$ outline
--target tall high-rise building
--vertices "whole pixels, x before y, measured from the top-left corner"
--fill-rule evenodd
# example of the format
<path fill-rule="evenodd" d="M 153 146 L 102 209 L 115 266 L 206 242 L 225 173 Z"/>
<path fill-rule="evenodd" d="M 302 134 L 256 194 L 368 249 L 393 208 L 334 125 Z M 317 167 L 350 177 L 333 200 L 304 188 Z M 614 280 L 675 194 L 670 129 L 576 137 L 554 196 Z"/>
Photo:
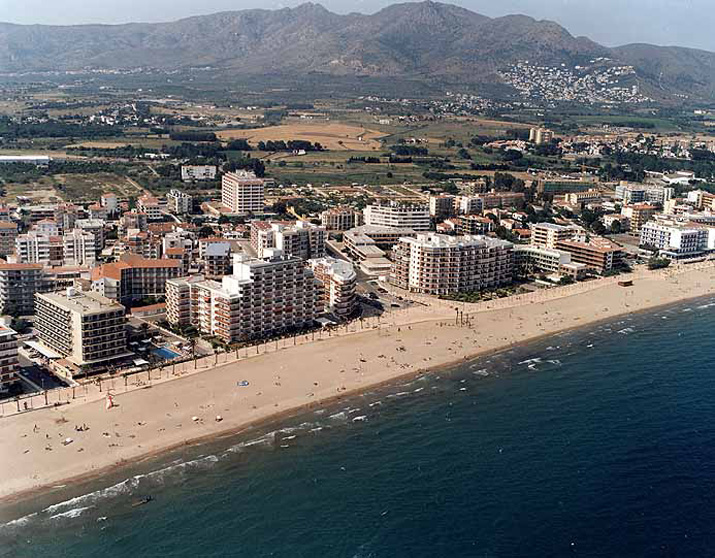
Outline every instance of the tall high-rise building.
<path fill-rule="evenodd" d="M 233 213 L 242 215 L 257 214 L 263 213 L 265 204 L 265 182 L 262 178 L 257 178 L 254 173 L 244 171 L 225 174 L 222 179 L 222 204 Z"/>
<path fill-rule="evenodd" d="M 410 229 L 418 232 L 423 231 L 429 231 L 431 224 L 429 206 L 425 204 L 403 204 L 392 202 L 391 203 L 375 205 L 368 205 L 364 210 L 364 216 L 365 224 L 369 226 L 404 228 Z"/>
<path fill-rule="evenodd" d="M 295 257 L 305 260 L 313 258 L 322 258 L 325 254 L 325 246 L 327 233 L 325 228 L 305 221 L 298 221 L 294 223 L 255 221 L 251 223 L 251 245 L 259 258 L 263 258 L 265 252 L 274 249 L 282 250 L 283 254 L 288 257 Z"/>
<path fill-rule="evenodd" d="M 324 312 L 331 313 L 342 320 L 351 316 L 356 307 L 357 301 L 356 295 L 357 277 L 353 264 L 347 261 L 328 257 L 309 260 L 308 263 L 320 284 L 320 298 Z"/>
<path fill-rule="evenodd" d="M 411 292 L 434 295 L 444 295 L 465 292 L 472 292 L 510 284 L 513 279 L 513 245 L 507 241 L 480 236 L 465 236 L 457 237 L 432 233 L 427 234 L 418 234 L 416 238 L 402 238 L 393 250 L 394 262 L 389 280 L 396 286 Z"/>
<path fill-rule="evenodd" d="M 77 368 L 79 374 L 85 374 L 107 365 L 109 362 L 132 355 L 127 349 L 127 338 L 125 308 L 116 302 L 93 292 L 83 292 L 72 287 L 63 292 L 40 293 L 36 294 L 36 313 L 35 326 L 40 344 L 59 354 Z"/>
<path fill-rule="evenodd" d="M 30 264 L 0 263 L 0 313 L 21 316 L 34 314 L 35 308 L 35 293 L 40 292 L 46 289 L 46 282 L 42 264 Z"/>
<path fill-rule="evenodd" d="M 234 255 L 234 274 L 223 278 L 221 282 L 207 280 L 195 282 L 185 279 L 167 281 L 167 318 L 176 325 L 194 324 L 204 335 L 216 336 L 226 343 L 264 338 L 268 336 L 302 328 L 312 324 L 319 310 L 318 284 L 312 272 L 298 258 L 284 258 L 278 250 L 270 260 L 251 259 L 239 254 Z"/>

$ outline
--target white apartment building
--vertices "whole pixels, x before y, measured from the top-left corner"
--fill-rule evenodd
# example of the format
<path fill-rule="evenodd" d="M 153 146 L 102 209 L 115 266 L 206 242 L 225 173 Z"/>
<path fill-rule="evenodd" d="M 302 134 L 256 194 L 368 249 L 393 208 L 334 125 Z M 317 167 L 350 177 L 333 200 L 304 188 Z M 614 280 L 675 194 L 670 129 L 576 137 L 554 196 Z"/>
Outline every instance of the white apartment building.
<path fill-rule="evenodd" d="M 192 196 L 173 188 L 167 195 L 167 207 L 170 212 L 177 215 L 189 214 L 192 210 L 193 202 Z"/>
<path fill-rule="evenodd" d="M 63 236 L 63 257 L 64 265 L 70 266 L 93 267 L 97 264 L 97 245 L 95 235 L 80 229 L 75 229 Z"/>
<path fill-rule="evenodd" d="M 325 228 L 306 221 L 298 221 L 293 223 L 254 221 L 251 225 L 250 237 L 252 247 L 256 252 L 258 258 L 263 258 L 268 251 L 275 249 L 281 250 L 286 257 L 295 257 L 304 260 L 316 258 L 322 258 L 325 254 L 325 247 L 327 236 L 327 232 Z"/>
<path fill-rule="evenodd" d="M 551 250 L 555 250 L 559 241 L 570 240 L 576 235 L 583 231 L 577 226 L 566 226 L 549 223 L 538 223 L 531 226 L 531 244 L 537 246 Z"/>
<path fill-rule="evenodd" d="M 17 332 L 6 326 L 0 325 L 0 393 L 8 391 L 12 386 L 20 381 L 17 371 L 19 366 L 18 353 L 18 341 Z"/>
<path fill-rule="evenodd" d="M 254 173 L 244 171 L 240 172 L 228 173 L 223 176 L 222 183 L 222 204 L 229 209 L 232 213 L 241 215 L 260 214 L 264 212 L 265 200 L 265 180 L 256 177 Z"/>
<path fill-rule="evenodd" d="M 116 194 L 110 193 L 106 193 L 101 196 L 100 202 L 103 207 L 105 207 L 108 213 L 115 213 L 119 209 L 118 203 L 118 199 Z"/>
<path fill-rule="evenodd" d="M 468 215 L 479 214 L 483 212 L 484 208 L 484 201 L 482 197 L 476 196 L 464 196 L 459 198 L 459 213 L 463 215 Z"/>
<path fill-rule="evenodd" d="M 615 188 L 615 198 L 622 201 L 627 205 L 642 203 L 652 203 L 663 204 L 671 199 L 675 196 L 675 189 L 672 187 L 667 187 L 658 185 L 636 184 L 622 182 Z"/>
<path fill-rule="evenodd" d="M 181 170 L 181 178 L 183 182 L 200 181 L 206 181 L 215 180 L 217 175 L 217 167 L 214 165 L 182 165 Z"/>
<path fill-rule="evenodd" d="M 241 254 L 234 255 L 234 270 L 232 275 L 223 277 L 221 282 L 213 281 L 201 281 L 193 283 L 185 280 L 169 280 L 167 289 L 172 291 L 171 296 L 167 296 L 167 318 L 175 320 L 185 320 L 187 315 L 185 309 L 175 308 L 176 301 L 189 300 L 191 309 L 188 314 L 190 320 L 203 334 L 217 337 L 226 343 L 258 339 L 303 328 L 312 324 L 320 308 L 318 284 L 311 270 L 298 258 L 285 258 L 276 250 L 270 260 L 251 259 Z"/>
<path fill-rule="evenodd" d="M 137 203 L 137 212 L 146 214 L 148 220 L 162 220 L 161 205 L 159 199 L 148 194 L 146 194 L 138 198 Z"/>
<path fill-rule="evenodd" d="M 324 228 L 329 231 L 344 231 L 361 225 L 363 220 L 363 214 L 349 207 L 343 206 L 329 209 L 321 213 L 321 223 Z"/>
<path fill-rule="evenodd" d="M 45 289 L 46 283 L 42 264 L 4 263 L 0 263 L 0 313 L 21 316 L 34 315 L 35 303 L 34 294 Z"/>
<path fill-rule="evenodd" d="M 58 266 L 63 265 L 64 255 L 62 237 L 47 234 L 36 231 L 31 231 L 25 234 L 17 236 L 15 240 L 15 258 L 18 263 L 40 264 L 48 266 Z"/>
<path fill-rule="evenodd" d="M 96 368 L 106 366 L 109 362 L 132 355 L 127 349 L 127 339 L 125 310 L 123 306 L 94 292 L 84 292 L 69 287 L 65 292 L 40 293 L 36 294 L 36 314 L 35 327 L 40 343 L 49 349 L 59 354 L 78 369 L 78 374 L 86 374 Z"/>
<path fill-rule="evenodd" d="M 80 229 L 83 231 L 88 232 L 94 235 L 95 243 L 95 249 L 98 256 L 105 246 L 105 235 L 104 233 L 105 221 L 100 219 L 77 219 L 74 228 Z"/>
<path fill-rule="evenodd" d="M 320 283 L 320 299 L 322 303 L 324 312 L 331 313 L 341 319 L 345 319 L 352 315 L 357 305 L 356 291 L 357 283 L 357 275 L 352 263 L 342 260 L 327 257 L 309 260 L 308 264 L 311 268 L 316 278 Z"/>
<path fill-rule="evenodd" d="M 587 267 L 585 264 L 572 262 L 570 253 L 564 251 L 552 250 L 533 245 L 515 245 L 513 250 L 514 256 L 514 260 L 515 274 L 521 277 L 529 277 L 537 273 L 567 275 L 575 279 L 580 279 L 587 273 Z"/>
<path fill-rule="evenodd" d="M 390 280 L 395 286 L 413 292 L 434 295 L 445 295 L 463 292 L 473 292 L 510 284 L 513 279 L 513 245 L 507 241 L 480 236 L 467 236 L 457 237 L 433 233 L 418 234 L 416 238 L 402 238 L 393 251 L 394 262 L 390 276 Z"/>
<path fill-rule="evenodd" d="M 401 228 L 405 228 L 417 231 L 429 231 L 431 226 L 430 212 L 428 205 L 410 205 L 391 202 L 392 203 L 377 205 L 368 205 L 364 210 L 364 220 L 366 225 L 371 226 Z"/>
<path fill-rule="evenodd" d="M 455 206 L 456 196 L 447 194 L 442 194 L 440 195 L 430 196 L 429 201 L 429 207 L 430 215 L 433 219 L 442 220 L 454 215 L 455 211 Z"/>
<path fill-rule="evenodd" d="M 651 221 L 644 224 L 640 231 L 640 246 L 651 246 L 657 249 L 661 255 L 675 259 L 679 258 L 696 257 L 708 250 L 709 233 L 708 229 L 700 226 L 672 221 Z"/>

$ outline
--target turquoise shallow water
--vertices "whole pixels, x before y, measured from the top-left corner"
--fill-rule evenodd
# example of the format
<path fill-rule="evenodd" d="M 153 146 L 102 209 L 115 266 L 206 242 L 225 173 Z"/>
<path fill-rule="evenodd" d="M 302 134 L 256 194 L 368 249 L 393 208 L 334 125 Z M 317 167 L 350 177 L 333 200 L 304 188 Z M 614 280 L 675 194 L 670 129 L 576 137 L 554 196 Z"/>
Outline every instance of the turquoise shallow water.
<path fill-rule="evenodd" d="M 134 557 L 151 556 L 329 557 L 542 556 L 711 556 L 715 535 L 715 304 L 703 300 L 566 334 L 371 393 L 245 436 L 221 440 L 117 472 L 110 477 L 0 511 L 0 556 Z M 131 503 L 149 494 L 154 500 L 138 508 Z"/>

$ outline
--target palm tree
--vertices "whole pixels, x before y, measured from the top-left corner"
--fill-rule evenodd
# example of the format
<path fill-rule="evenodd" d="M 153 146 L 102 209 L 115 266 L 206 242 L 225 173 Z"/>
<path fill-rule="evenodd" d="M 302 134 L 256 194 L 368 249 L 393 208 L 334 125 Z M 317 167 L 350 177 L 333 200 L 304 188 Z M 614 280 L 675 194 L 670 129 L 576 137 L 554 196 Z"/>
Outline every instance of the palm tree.
<path fill-rule="evenodd" d="M 196 350 L 196 339 L 192 337 L 189 340 L 189 344 L 192 360 L 193 358 L 194 364 L 194 368 L 196 371 L 197 366 L 196 355 L 195 348 Z"/>

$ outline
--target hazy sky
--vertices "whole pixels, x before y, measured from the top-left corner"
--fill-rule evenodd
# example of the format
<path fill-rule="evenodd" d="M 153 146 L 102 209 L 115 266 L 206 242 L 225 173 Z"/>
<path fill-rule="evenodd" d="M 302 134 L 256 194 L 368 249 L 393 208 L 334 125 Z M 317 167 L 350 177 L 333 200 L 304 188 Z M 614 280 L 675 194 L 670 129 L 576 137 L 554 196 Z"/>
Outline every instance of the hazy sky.
<path fill-rule="evenodd" d="M 541 19 L 550 19 L 559 22 L 576 35 L 584 35 L 609 46 L 635 42 L 648 42 L 656 44 L 688 46 L 715 51 L 715 0 L 453 0 L 451 2 L 489 16 L 497 16 L 513 13 L 523 13 Z M 46 0 L 0 0 L 0 21 L 30 24 L 121 23 L 132 21 L 166 21 L 193 15 L 248 8 L 277 8 L 299 5 L 302 0 Z M 322 4 L 328 9 L 340 13 L 355 11 L 370 13 L 395 2 L 390 0 L 322 0 Z"/>

